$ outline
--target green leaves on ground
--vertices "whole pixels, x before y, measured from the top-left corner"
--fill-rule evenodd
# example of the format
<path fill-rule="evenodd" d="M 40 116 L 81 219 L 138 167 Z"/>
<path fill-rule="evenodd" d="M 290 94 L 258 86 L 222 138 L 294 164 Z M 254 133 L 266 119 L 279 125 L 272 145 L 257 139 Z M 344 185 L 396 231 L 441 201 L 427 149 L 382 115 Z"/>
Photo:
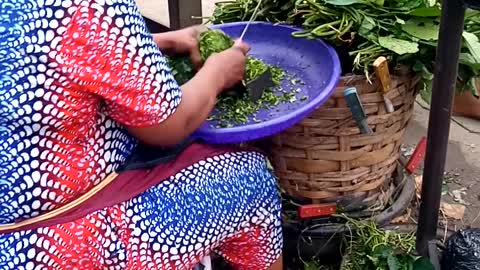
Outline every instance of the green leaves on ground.
<path fill-rule="evenodd" d="M 386 246 L 379 246 L 374 252 L 372 256 L 368 256 L 371 260 L 374 267 L 371 269 L 386 270 L 435 270 L 431 262 L 427 258 L 423 257 L 417 257 L 394 250 L 392 246 L 384 245 Z"/>
<path fill-rule="evenodd" d="M 340 270 L 364 270 L 368 269 L 383 270 L 434 270 L 433 266 L 427 258 L 414 256 L 415 244 L 415 238 L 413 234 L 400 233 L 392 231 L 386 231 L 381 229 L 372 221 L 357 221 L 344 216 L 348 220 L 347 225 L 351 228 L 352 234 L 345 237 L 346 250 Z"/>

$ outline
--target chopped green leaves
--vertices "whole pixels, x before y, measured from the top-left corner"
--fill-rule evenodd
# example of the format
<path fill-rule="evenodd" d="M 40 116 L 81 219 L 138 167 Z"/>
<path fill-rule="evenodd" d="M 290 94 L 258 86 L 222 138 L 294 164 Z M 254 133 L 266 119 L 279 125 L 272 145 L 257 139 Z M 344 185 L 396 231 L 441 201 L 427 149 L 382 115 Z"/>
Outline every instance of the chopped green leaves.
<path fill-rule="evenodd" d="M 227 128 L 239 124 L 243 124 L 250 121 L 257 122 L 263 121 L 257 118 L 256 113 L 262 109 L 271 109 L 281 103 L 290 103 L 297 102 L 297 95 L 299 91 L 295 90 L 285 91 L 279 87 L 281 81 L 287 74 L 280 68 L 275 66 L 271 66 L 256 58 L 248 57 L 246 64 L 245 84 L 248 82 L 257 78 L 270 68 L 272 75 L 272 79 L 276 87 L 273 89 L 266 89 L 263 94 L 260 100 L 254 103 L 250 99 L 247 92 L 239 94 L 235 92 L 234 95 L 224 95 L 219 97 L 215 108 L 216 113 L 209 118 L 209 120 L 215 122 L 217 128 Z M 231 38 L 221 31 L 217 30 L 210 30 L 201 34 L 199 40 L 199 47 L 202 59 L 206 60 L 211 54 L 223 51 L 231 47 L 234 43 Z M 183 84 L 189 80 L 194 76 L 195 71 L 189 57 L 177 57 L 168 59 L 170 67 L 172 68 L 172 73 L 179 84 Z M 302 82 L 295 78 L 289 78 L 296 84 Z M 306 101 L 308 97 L 301 97 L 301 102 Z"/>
<path fill-rule="evenodd" d="M 280 82 L 285 75 L 284 71 L 277 67 L 272 67 L 267 65 L 260 60 L 252 58 L 251 57 L 249 63 L 253 63 L 254 66 L 248 65 L 250 69 L 261 68 L 259 69 L 269 68 L 271 69 L 273 82 L 278 86 L 274 89 L 266 89 L 263 94 L 260 100 L 254 103 L 250 99 L 247 93 L 243 93 L 240 97 L 224 96 L 220 96 L 215 107 L 215 113 L 208 120 L 216 122 L 216 128 L 227 128 L 239 124 L 244 124 L 250 121 L 257 122 L 257 123 L 262 121 L 261 119 L 257 119 L 256 113 L 262 109 L 270 109 L 276 106 L 282 102 L 287 102 L 284 93 L 279 93 L 278 89 Z M 257 71 L 250 71 L 252 72 L 248 77 L 255 73 L 261 74 Z"/>
<path fill-rule="evenodd" d="M 269 69 L 270 67 L 262 61 L 260 59 L 249 57 L 248 59 L 247 57 L 247 62 L 246 67 L 247 65 L 246 76 L 245 75 L 246 81 L 249 81 L 256 78 L 257 78 Z"/>

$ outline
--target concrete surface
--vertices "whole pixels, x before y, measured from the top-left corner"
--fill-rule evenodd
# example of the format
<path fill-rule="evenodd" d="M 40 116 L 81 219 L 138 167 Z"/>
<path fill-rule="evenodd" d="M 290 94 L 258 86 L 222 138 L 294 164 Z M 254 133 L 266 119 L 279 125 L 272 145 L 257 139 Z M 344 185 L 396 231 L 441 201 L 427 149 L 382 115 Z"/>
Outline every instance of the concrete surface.
<path fill-rule="evenodd" d="M 203 16 L 206 17 L 211 16 L 215 8 L 215 4 L 216 2 L 220 2 L 220 0 L 202 0 L 202 8 Z"/>
<path fill-rule="evenodd" d="M 168 0 L 138 0 L 136 1 L 142 15 L 152 20 L 165 26 L 170 26 L 169 18 L 168 5 Z"/>
<path fill-rule="evenodd" d="M 146 17 L 163 25 L 168 26 L 170 25 L 169 19 L 168 6 L 168 0 L 137 0 L 137 4 L 142 14 Z M 220 0 L 194 0 L 197 1 L 202 1 L 202 14 L 198 14 L 197 16 L 202 16 L 206 17 L 211 15 L 214 9 L 216 2 L 220 2 Z"/>
<path fill-rule="evenodd" d="M 448 225 L 450 229 L 457 229 L 460 227 L 480 227 L 480 133 L 475 132 L 480 129 L 480 121 L 467 119 L 459 123 L 461 119 L 456 117 L 451 121 L 450 136 L 445 170 L 444 187 L 442 201 L 455 204 L 463 204 L 467 206 L 464 219 L 460 221 L 449 221 Z M 429 112 L 428 107 L 422 101 L 418 100 L 416 106 L 413 119 L 408 127 L 405 140 L 405 146 L 413 147 L 418 143 L 422 136 L 426 136 L 427 132 Z M 455 197 L 455 193 L 461 193 L 461 199 Z M 445 225 L 446 221 L 442 218 L 441 223 Z M 416 173 L 421 174 L 421 169 Z"/>

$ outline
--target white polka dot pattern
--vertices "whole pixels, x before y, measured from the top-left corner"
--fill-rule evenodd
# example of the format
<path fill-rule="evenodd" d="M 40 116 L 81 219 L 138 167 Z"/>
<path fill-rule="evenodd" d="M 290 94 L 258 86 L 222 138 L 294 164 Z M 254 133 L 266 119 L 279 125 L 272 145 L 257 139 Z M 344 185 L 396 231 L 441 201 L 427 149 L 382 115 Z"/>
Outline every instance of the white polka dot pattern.
<path fill-rule="evenodd" d="M 135 126 L 148 126 L 158 124 L 174 112 L 180 101 L 181 93 L 168 68 L 165 61 L 147 30 L 133 0 L 1 0 L 0 6 L 0 223 L 8 223 L 35 216 L 69 202 L 90 189 L 126 160 L 137 143 L 118 123 Z"/>
<path fill-rule="evenodd" d="M 136 142 L 119 124 L 146 126 L 158 124 L 172 114 L 180 102 L 181 92 L 146 28 L 133 0 L 1 0 L 0 8 L 0 224 L 18 221 L 49 211 L 74 199 L 100 182 L 131 154 Z M 90 214 L 76 221 L 49 227 L 0 235 L 0 270 L 45 269 L 49 270 L 98 269 L 140 270 L 153 269 L 188 269 L 211 251 L 219 253 L 239 269 L 265 269 L 280 256 L 282 245 L 280 206 L 274 179 L 268 171 L 263 157 L 255 153 L 242 152 L 216 156 L 196 163 L 132 199 Z"/>
<path fill-rule="evenodd" d="M 279 258 L 282 248 L 281 215 L 280 202 L 277 192 L 275 180 L 267 170 L 264 158 L 256 153 L 241 152 L 221 155 L 205 159 L 194 164 L 136 197 L 122 204 L 93 213 L 80 220 L 47 228 L 41 228 L 34 231 L 23 231 L 0 236 L 0 269 L 51 269 L 55 270 L 84 269 L 102 269 L 135 270 L 158 269 L 162 270 L 177 269 L 189 269 L 203 257 L 213 252 L 221 254 L 237 269 L 259 270 L 266 269 Z"/>

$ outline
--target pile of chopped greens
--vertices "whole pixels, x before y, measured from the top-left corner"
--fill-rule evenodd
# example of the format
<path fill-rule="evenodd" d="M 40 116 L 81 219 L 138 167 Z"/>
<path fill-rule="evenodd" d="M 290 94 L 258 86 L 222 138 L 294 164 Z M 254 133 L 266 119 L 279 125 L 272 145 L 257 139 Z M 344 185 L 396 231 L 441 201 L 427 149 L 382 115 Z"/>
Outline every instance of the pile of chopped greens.
<path fill-rule="evenodd" d="M 369 75 L 372 70 L 372 64 L 380 56 L 385 56 L 393 66 L 400 64 L 408 66 L 422 76 L 424 84 L 424 90 L 429 91 L 429 87 L 433 78 L 433 71 L 438 37 L 441 8 L 441 0 L 263 0 L 257 20 L 283 23 L 302 26 L 304 31 L 294 33 L 294 37 L 305 38 L 321 38 L 329 41 L 340 48 L 347 48 L 353 70 L 344 70 L 345 75 L 351 72 Z M 459 92 L 468 89 L 475 95 L 479 96 L 473 79 L 480 76 L 480 11 L 467 10 L 458 78 Z M 210 19 L 213 23 L 222 23 L 248 20 L 259 0 L 234 0 L 218 3 L 213 15 Z"/>
<path fill-rule="evenodd" d="M 231 127 L 237 124 L 243 124 L 250 121 L 257 122 L 261 122 L 261 119 L 256 119 L 256 113 L 261 109 L 271 109 L 280 104 L 286 102 L 296 102 L 299 90 L 293 90 L 285 91 L 280 86 L 280 82 L 286 77 L 286 73 L 279 67 L 266 64 L 262 60 L 252 57 L 248 57 L 246 63 L 246 71 L 244 84 L 257 78 L 269 69 L 272 75 L 272 79 L 276 87 L 272 89 L 266 89 L 260 99 L 255 103 L 251 101 L 247 93 L 242 93 L 241 96 L 229 95 L 220 96 L 217 101 L 215 108 L 215 113 L 210 116 L 209 120 L 215 122 L 215 126 L 219 128 Z M 204 62 L 211 54 L 221 52 L 233 46 L 234 42 L 230 37 L 223 32 L 218 30 L 209 30 L 200 34 L 199 41 L 199 48 L 201 57 Z M 173 75 L 179 84 L 183 84 L 192 78 L 195 74 L 195 70 L 189 57 L 182 56 L 168 59 Z M 298 79 L 293 79 L 290 81 L 293 86 L 301 82 Z M 307 97 L 302 97 L 299 101 L 304 101 Z"/>

